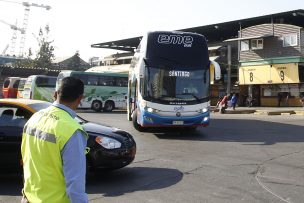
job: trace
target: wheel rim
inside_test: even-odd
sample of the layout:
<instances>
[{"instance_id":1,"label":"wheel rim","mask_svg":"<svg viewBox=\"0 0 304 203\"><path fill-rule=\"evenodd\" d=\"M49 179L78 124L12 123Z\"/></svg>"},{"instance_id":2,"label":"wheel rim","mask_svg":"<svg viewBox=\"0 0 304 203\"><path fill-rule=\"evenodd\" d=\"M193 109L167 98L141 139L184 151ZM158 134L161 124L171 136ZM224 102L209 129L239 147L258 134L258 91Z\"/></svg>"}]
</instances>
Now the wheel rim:
<instances>
[{"instance_id":1,"label":"wheel rim","mask_svg":"<svg viewBox=\"0 0 304 203\"><path fill-rule=\"evenodd\" d=\"M98 102L94 102L93 106L95 110L96 109L99 109L100 108L100 104Z\"/></svg>"},{"instance_id":2,"label":"wheel rim","mask_svg":"<svg viewBox=\"0 0 304 203\"><path fill-rule=\"evenodd\" d=\"M112 110L113 109L113 105L111 103L107 103L105 106L106 110Z\"/></svg>"}]
</instances>

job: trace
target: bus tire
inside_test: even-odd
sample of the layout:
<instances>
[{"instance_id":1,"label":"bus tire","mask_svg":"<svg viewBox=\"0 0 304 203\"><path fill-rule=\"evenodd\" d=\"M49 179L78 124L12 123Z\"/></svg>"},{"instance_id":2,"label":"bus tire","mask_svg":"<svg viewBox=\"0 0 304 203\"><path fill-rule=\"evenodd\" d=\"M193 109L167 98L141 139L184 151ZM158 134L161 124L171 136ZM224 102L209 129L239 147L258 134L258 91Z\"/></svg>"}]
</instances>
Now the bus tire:
<instances>
[{"instance_id":1,"label":"bus tire","mask_svg":"<svg viewBox=\"0 0 304 203\"><path fill-rule=\"evenodd\" d=\"M114 103L113 101L106 101L106 102L103 109L105 112L110 112L115 108Z\"/></svg>"},{"instance_id":2,"label":"bus tire","mask_svg":"<svg viewBox=\"0 0 304 203\"><path fill-rule=\"evenodd\" d=\"M132 119L133 127L140 132L143 132L144 130L144 128L139 125L137 121L137 114L135 109L135 111Z\"/></svg>"},{"instance_id":3,"label":"bus tire","mask_svg":"<svg viewBox=\"0 0 304 203\"><path fill-rule=\"evenodd\" d=\"M102 110L102 105L101 101L95 100L92 102L92 104L91 108L95 111L98 112Z\"/></svg>"}]
</instances>

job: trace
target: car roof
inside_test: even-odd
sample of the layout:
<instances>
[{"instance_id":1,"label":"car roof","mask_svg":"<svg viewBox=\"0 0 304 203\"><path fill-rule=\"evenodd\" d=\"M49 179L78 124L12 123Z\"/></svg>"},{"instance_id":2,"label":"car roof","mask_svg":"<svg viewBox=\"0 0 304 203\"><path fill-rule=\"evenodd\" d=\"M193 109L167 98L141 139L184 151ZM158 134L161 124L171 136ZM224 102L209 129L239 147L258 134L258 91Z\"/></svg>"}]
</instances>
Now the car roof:
<instances>
[{"instance_id":1,"label":"car roof","mask_svg":"<svg viewBox=\"0 0 304 203\"><path fill-rule=\"evenodd\" d=\"M25 99L17 99L9 98L7 99L0 99L0 104L8 104L17 105L25 108L33 112L34 111L35 111L34 109L29 107L28 105L34 104L45 103L50 103L48 102L39 100Z\"/></svg>"}]
</instances>

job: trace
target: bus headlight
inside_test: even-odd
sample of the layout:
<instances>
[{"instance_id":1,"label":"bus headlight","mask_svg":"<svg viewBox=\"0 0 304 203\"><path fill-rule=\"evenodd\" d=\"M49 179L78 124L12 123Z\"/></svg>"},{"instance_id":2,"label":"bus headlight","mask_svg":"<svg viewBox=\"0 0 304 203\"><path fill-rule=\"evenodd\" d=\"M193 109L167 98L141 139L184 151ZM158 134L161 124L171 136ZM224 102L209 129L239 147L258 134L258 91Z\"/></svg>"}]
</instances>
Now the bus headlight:
<instances>
[{"instance_id":1,"label":"bus headlight","mask_svg":"<svg viewBox=\"0 0 304 203\"><path fill-rule=\"evenodd\" d=\"M203 122L207 122L209 119L209 117L204 117L203 120Z\"/></svg>"},{"instance_id":2,"label":"bus headlight","mask_svg":"<svg viewBox=\"0 0 304 203\"><path fill-rule=\"evenodd\" d=\"M140 107L142 108L146 108L147 102L145 100L141 100L140 103Z\"/></svg>"},{"instance_id":3,"label":"bus headlight","mask_svg":"<svg viewBox=\"0 0 304 203\"><path fill-rule=\"evenodd\" d=\"M200 109L196 112L202 113L204 113L208 112L208 108L202 108L204 109Z\"/></svg>"},{"instance_id":4,"label":"bus headlight","mask_svg":"<svg viewBox=\"0 0 304 203\"><path fill-rule=\"evenodd\" d=\"M121 143L118 141L114 139L107 137L97 136L95 139L95 141L103 147L107 149L114 149L119 148L121 147Z\"/></svg>"},{"instance_id":5,"label":"bus headlight","mask_svg":"<svg viewBox=\"0 0 304 203\"><path fill-rule=\"evenodd\" d=\"M144 109L150 113L155 113L159 112L159 110L151 108L152 107L147 107Z\"/></svg>"}]
</instances>

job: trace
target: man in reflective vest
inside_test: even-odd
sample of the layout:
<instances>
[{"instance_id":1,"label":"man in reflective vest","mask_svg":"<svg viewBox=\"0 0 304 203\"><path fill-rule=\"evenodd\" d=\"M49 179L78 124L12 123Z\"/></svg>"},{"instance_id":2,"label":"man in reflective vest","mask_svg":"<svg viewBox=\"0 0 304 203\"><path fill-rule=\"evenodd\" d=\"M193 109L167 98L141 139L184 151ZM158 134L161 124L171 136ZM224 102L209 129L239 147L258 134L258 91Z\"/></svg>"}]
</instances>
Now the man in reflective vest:
<instances>
[{"instance_id":1,"label":"man in reflective vest","mask_svg":"<svg viewBox=\"0 0 304 203\"><path fill-rule=\"evenodd\" d=\"M85 189L86 158L85 156L87 136L82 127L75 119L76 114L74 110L77 108L82 98L84 90L84 85L81 80L71 77L67 77L62 80L60 87L55 93L55 97L56 101L49 107L34 114L25 125L23 132L21 149L23 162L24 178L23 197L22 202L32 202L30 203L43 202L61 203L70 202L88 202L88 198Z\"/></svg>"}]
</instances>

